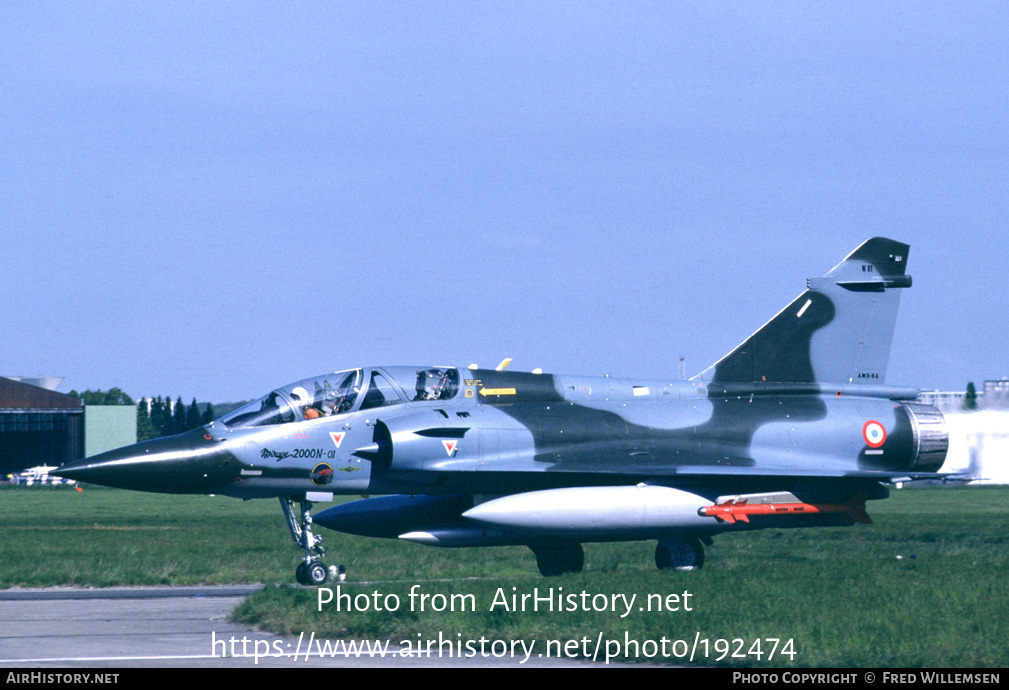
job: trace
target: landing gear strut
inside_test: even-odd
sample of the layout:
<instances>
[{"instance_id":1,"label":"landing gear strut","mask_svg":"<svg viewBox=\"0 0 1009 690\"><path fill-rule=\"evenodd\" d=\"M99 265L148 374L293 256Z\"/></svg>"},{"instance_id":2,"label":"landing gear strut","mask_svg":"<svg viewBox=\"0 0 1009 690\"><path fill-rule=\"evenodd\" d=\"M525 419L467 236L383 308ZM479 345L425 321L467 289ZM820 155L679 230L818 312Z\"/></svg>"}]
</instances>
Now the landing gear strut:
<instances>
[{"instance_id":1,"label":"landing gear strut","mask_svg":"<svg viewBox=\"0 0 1009 690\"><path fill-rule=\"evenodd\" d=\"M328 569L321 559L325 556L325 551L321 545L323 540L321 536L314 535L312 531L312 519L311 514L312 502L305 500L300 500L301 515L300 522L295 509L295 503L293 499L286 497L280 497L280 503L286 519L292 538L297 546L304 549L305 554L303 560L296 569L296 579L299 584L320 586L325 583L328 578Z\"/></svg>"}]
</instances>

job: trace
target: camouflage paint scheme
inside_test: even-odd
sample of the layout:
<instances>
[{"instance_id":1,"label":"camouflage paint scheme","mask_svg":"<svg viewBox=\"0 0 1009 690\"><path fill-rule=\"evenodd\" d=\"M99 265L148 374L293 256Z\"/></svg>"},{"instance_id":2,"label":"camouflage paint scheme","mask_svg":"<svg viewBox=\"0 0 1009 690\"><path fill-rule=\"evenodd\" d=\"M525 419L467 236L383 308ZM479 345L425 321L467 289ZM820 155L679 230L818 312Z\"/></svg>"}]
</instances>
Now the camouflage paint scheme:
<instances>
[{"instance_id":1,"label":"camouflage paint scheme","mask_svg":"<svg viewBox=\"0 0 1009 690\"><path fill-rule=\"evenodd\" d=\"M326 374L286 386L234 413L187 434L145 442L66 465L59 474L83 481L145 491L222 494L242 498L280 497L286 506L302 500L303 524L290 524L296 541L306 549L305 568L319 560L309 512L312 502L343 494L384 494L317 513L315 522L340 531L445 546L528 544L537 554L544 574L581 569L581 541L658 538L657 565L690 569L704 559L698 540L726 530L849 524L866 521L864 501L888 496L883 482L934 478L945 457L948 436L939 411L914 402L918 389L886 387L884 381L901 291L912 284L905 272L909 245L878 237L862 244L825 276L807 280L807 290L729 354L689 381L567 376L460 367L376 367ZM734 522L703 516L703 508L741 495L751 502L843 506L833 512L757 516Z\"/></svg>"}]
</instances>

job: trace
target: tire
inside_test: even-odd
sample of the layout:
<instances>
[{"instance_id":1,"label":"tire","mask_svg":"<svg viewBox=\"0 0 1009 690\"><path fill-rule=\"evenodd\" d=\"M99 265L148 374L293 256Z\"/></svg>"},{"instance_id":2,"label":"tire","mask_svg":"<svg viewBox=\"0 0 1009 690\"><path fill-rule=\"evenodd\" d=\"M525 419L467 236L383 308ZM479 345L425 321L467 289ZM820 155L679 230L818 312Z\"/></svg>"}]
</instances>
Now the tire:
<instances>
[{"instance_id":1,"label":"tire","mask_svg":"<svg viewBox=\"0 0 1009 690\"><path fill-rule=\"evenodd\" d=\"M683 572L698 570L704 565L704 550L700 541L692 536L686 538L669 539L658 542L655 553L655 562L658 569L663 570L675 570Z\"/></svg>"},{"instance_id":2,"label":"tire","mask_svg":"<svg viewBox=\"0 0 1009 690\"><path fill-rule=\"evenodd\" d=\"M326 565L319 561L314 561L306 568L306 577L309 585L319 586L325 583L328 578L328 569Z\"/></svg>"},{"instance_id":3,"label":"tire","mask_svg":"<svg viewBox=\"0 0 1009 690\"><path fill-rule=\"evenodd\" d=\"M308 564L301 562L296 569L296 581L300 584L306 586L310 584L307 573Z\"/></svg>"},{"instance_id":4,"label":"tire","mask_svg":"<svg viewBox=\"0 0 1009 690\"><path fill-rule=\"evenodd\" d=\"M582 571L584 566L584 551L580 543L574 542L564 542L543 546L537 546L533 550L536 557L538 570L544 577L551 577L571 573L578 573Z\"/></svg>"}]
</instances>

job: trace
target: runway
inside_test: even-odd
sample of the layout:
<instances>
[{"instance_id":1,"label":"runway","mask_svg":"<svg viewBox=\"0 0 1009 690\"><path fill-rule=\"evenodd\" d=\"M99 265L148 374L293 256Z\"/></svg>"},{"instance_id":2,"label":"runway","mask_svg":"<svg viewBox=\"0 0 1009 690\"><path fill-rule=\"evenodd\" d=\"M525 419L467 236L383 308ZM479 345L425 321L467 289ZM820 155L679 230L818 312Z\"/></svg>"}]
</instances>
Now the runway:
<instances>
[{"instance_id":1,"label":"runway","mask_svg":"<svg viewBox=\"0 0 1009 690\"><path fill-rule=\"evenodd\" d=\"M505 666L560 667L585 666L589 662L531 657L520 665L521 658L475 658L405 657L392 645L379 654L362 653L356 645L348 655L349 641L334 641L337 654L320 656L309 643L309 630L299 637L285 638L227 622L228 613L247 596L261 589L262 585L195 587L150 587L18 589L0 591L0 669L19 667L71 667L94 668L167 667L207 668L226 667L501 667Z\"/></svg>"}]
</instances>

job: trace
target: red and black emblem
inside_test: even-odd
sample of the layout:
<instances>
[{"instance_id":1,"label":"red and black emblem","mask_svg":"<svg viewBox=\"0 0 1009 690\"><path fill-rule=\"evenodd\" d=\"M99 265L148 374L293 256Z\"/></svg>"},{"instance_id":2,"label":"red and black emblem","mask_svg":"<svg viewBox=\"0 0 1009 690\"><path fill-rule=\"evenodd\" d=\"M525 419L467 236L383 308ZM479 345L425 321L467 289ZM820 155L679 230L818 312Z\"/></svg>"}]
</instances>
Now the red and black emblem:
<instances>
[{"instance_id":1,"label":"red and black emblem","mask_svg":"<svg viewBox=\"0 0 1009 690\"><path fill-rule=\"evenodd\" d=\"M312 471L310 476L312 483L321 486L327 485L332 482L334 475L334 469L329 463L319 463Z\"/></svg>"}]
</instances>

